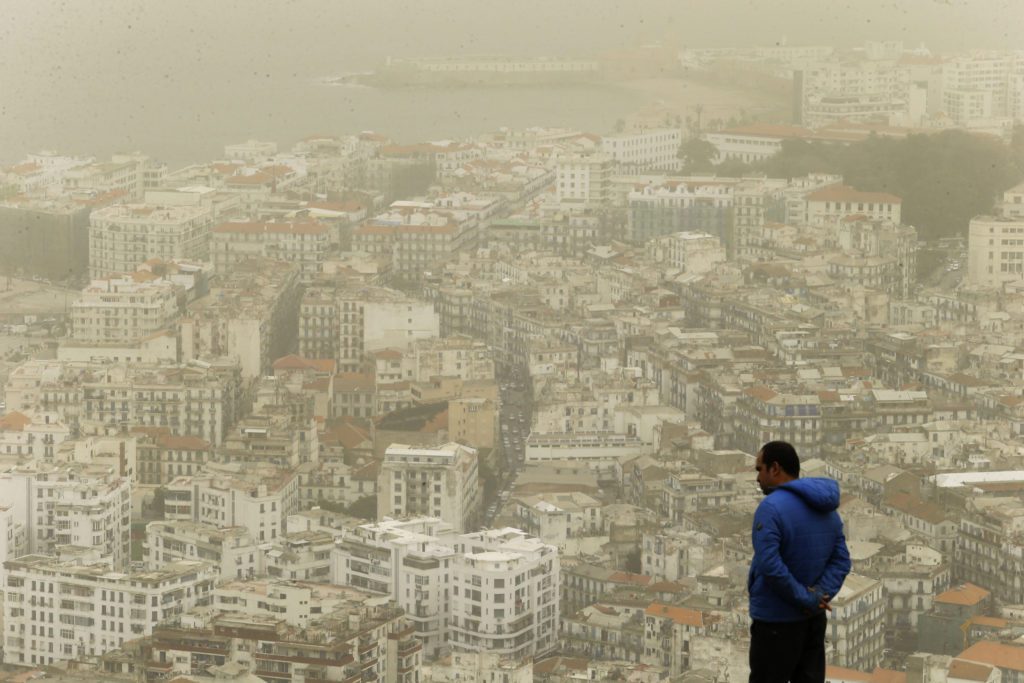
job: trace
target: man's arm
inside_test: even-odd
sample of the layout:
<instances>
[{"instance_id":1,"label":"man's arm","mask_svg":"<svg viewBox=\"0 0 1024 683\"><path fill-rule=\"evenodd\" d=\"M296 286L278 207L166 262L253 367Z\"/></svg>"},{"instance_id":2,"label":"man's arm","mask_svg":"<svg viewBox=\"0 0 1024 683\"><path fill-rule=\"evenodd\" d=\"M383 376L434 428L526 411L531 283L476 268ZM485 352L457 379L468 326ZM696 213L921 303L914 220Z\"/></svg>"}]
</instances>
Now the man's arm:
<instances>
[{"instance_id":1,"label":"man's arm","mask_svg":"<svg viewBox=\"0 0 1024 683\"><path fill-rule=\"evenodd\" d=\"M754 519L753 544L757 566L757 573L763 576L774 592L788 602L805 609L814 609L818 607L819 598L795 578L783 562L780 555L781 531L779 526L777 512L770 506L760 505Z\"/></svg>"},{"instance_id":2,"label":"man's arm","mask_svg":"<svg viewBox=\"0 0 1024 683\"><path fill-rule=\"evenodd\" d=\"M826 566L816 584L816 588L830 599L838 593L851 569L851 562L843 531L841 527Z\"/></svg>"}]
</instances>

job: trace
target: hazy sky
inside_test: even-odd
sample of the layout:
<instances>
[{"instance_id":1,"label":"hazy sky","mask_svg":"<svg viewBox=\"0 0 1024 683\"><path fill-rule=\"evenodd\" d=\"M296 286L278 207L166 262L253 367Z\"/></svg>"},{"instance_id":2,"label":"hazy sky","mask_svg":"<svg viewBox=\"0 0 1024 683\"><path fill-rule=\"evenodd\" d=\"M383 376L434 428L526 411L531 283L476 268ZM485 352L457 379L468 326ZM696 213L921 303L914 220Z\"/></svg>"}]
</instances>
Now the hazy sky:
<instances>
[{"instance_id":1,"label":"hazy sky","mask_svg":"<svg viewBox=\"0 0 1024 683\"><path fill-rule=\"evenodd\" d=\"M4 0L0 21L0 161L10 161L30 149L47 147L79 152L88 149L93 136L106 139L98 148L153 148L152 136L166 132L168 145L193 132L184 118L193 117L197 132L210 140L233 140L241 134L278 134L272 126L246 126L247 113L269 108L277 119L304 107L306 98L324 96L292 85L315 77L368 69L387 56L469 54L528 54L583 55L655 41L696 46L788 43L854 46L868 39L900 39L910 46L923 41L937 51L979 47L1024 48L1024 0L559 0L136 0ZM388 131L386 102L381 113L357 102L350 107L360 124ZM309 114L308 125L325 132L342 132L329 119ZM108 140L123 129L125 140Z\"/></svg>"}]
</instances>

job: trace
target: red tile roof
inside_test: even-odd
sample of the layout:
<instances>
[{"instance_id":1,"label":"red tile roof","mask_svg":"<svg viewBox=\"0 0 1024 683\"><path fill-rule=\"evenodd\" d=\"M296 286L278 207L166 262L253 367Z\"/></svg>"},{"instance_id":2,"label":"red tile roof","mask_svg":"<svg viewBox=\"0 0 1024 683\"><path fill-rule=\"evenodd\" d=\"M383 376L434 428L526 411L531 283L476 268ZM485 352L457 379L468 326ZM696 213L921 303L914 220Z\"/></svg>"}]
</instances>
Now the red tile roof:
<instances>
[{"instance_id":1,"label":"red tile roof","mask_svg":"<svg viewBox=\"0 0 1024 683\"><path fill-rule=\"evenodd\" d=\"M25 427L31 423L31 419L27 416L20 412L15 411L7 414L0 418L0 430L5 431L23 431Z\"/></svg>"},{"instance_id":2,"label":"red tile roof","mask_svg":"<svg viewBox=\"0 0 1024 683\"><path fill-rule=\"evenodd\" d=\"M676 624L697 627L703 626L703 613L697 610L681 607L670 606L659 603L652 603L645 611L646 616L651 616L672 619Z\"/></svg>"}]
</instances>

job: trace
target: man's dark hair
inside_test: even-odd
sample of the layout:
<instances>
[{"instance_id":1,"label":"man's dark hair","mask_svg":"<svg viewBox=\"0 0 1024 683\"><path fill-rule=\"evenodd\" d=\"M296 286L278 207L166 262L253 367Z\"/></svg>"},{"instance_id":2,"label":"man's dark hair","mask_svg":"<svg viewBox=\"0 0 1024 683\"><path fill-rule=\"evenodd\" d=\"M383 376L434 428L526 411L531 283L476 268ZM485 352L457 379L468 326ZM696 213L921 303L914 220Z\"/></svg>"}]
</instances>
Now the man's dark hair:
<instances>
[{"instance_id":1,"label":"man's dark hair","mask_svg":"<svg viewBox=\"0 0 1024 683\"><path fill-rule=\"evenodd\" d=\"M800 467L800 462L798 454L792 444L784 441L771 441L763 445L760 451L762 456L762 463L766 469L774 463L778 463L783 471L789 475L795 477L799 477Z\"/></svg>"}]
</instances>

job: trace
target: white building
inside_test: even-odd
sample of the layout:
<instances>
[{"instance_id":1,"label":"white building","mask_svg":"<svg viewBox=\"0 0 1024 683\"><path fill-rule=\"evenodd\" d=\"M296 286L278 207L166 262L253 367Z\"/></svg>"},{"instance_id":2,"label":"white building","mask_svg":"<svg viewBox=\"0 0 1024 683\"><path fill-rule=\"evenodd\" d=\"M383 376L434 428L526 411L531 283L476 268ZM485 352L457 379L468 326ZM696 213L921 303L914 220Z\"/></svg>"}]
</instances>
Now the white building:
<instances>
[{"instance_id":1,"label":"white building","mask_svg":"<svg viewBox=\"0 0 1024 683\"><path fill-rule=\"evenodd\" d=\"M574 460L616 460L626 457L633 457L652 452L654 448L653 444L641 441L637 436L603 431L599 432L560 432L530 433L525 445L525 461L533 463L545 461Z\"/></svg>"},{"instance_id":2,"label":"white building","mask_svg":"<svg viewBox=\"0 0 1024 683\"><path fill-rule=\"evenodd\" d=\"M484 342L465 336L451 336L434 338L418 339L414 342L411 354L413 363L412 381L425 382L435 377L456 377L469 381L495 379L495 365L493 355L489 348Z\"/></svg>"},{"instance_id":3,"label":"white building","mask_svg":"<svg viewBox=\"0 0 1024 683\"><path fill-rule=\"evenodd\" d=\"M504 528L462 535L456 543L457 556L452 577L452 611L449 642L454 650L491 653L511 657L540 656L557 648L560 624L559 608L560 566L557 549L516 529Z\"/></svg>"},{"instance_id":4,"label":"white building","mask_svg":"<svg viewBox=\"0 0 1024 683\"><path fill-rule=\"evenodd\" d=\"M29 410L22 412L15 411L0 417L0 456L15 456L26 461L34 460L53 461L61 444L70 437L70 428L61 420L58 414L50 412Z\"/></svg>"},{"instance_id":5,"label":"white building","mask_svg":"<svg viewBox=\"0 0 1024 683\"><path fill-rule=\"evenodd\" d=\"M258 543L263 543L278 538L283 532L286 516L299 510L298 479L295 471L247 467L243 474L240 468L220 468L214 470L208 466L209 471L193 476L177 477L167 485L165 497L165 519L170 520L192 521L222 527L244 526Z\"/></svg>"},{"instance_id":6,"label":"white building","mask_svg":"<svg viewBox=\"0 0 1024 683\"><path fill-rule=\"evenodd\" d=\"M209 524L186 521L161 521L152 521L147 525L144 557L145 565L149 570L157 570L169 563L185 560L199 560L210 563L219 569L219 579L248 578L260 574L261 552L246 527L219 527Z\"/></svg>"},{"instance_id":7,"label":"white building","mask_svg":"<svg viewBox=\"0 0 1024 683\"><path fill-rule=\"evenodd\" d=\"M130 558L130 527L131 501L130 482L111 467L87 465L56 466L38 462L12 468L0 475L0 497L14 512L16 522L25 526L27 552L53 555L63 546L93 549L103 559L119 570L127 566Z\"/></svg>"},{"instance_id":8,"label":"white building","mask_svg":"<svg viewBox=\"0 0 1024 683\"><path fill-rule=\"evenodd\" d=\"M494 530L456 536L442 520L421 518L407 521L387 520L345 532L332 557L332 581L392 596L406 611L428 653L437 654L446 642L457 652L488 652L504 657L538 656L557 647L559 620L559 562L557 549L516 529Z\"/></svg>"},{"instance_id":9,"label":"white building","mask_svg":"<svg viewBox=\"0 0 1024 683\"><path fill-rule=\"evenodd\" d=\"M878 665L884 648L885 614L886 604L882 582L852 572L846 579L841 590L831 601L832 611L829 617L829 640L834 648L834 663L840 666L868 671Z\"/></svg>"},{"instance_id":10,"label":"white building","mask_svg":"<svg viewBox=\"0 0 1024 683\"><path fill-rule=\"evenodd\" d=\"M704 139L715 147L717 153L714 162L719 163L732 160L748 163L754 163L766 160L780 151L784 140L807 138L812 132L802 127L771 124L752 124L745 126L739 126L705 134Z\"/></svg>"},{"instance_id":11,"label":"white building","mask_svg":"<svg viewBox=\"0 0 1024 683\"><path fill-rule=\"evenodd\" d=\"M27 555L5 563L8 574L4 610L6 636L4 643L5 661L26 666L48 664L101 654L121 646L127 641L149 635L155 625L199 605L207 604L217 574L212 565L196 561L183 561L168 564L158 570L148 570L127 574L111 571L108 564L55 563L52 556Z\"/></svg>"},{"instance_id":12,"label":"white building","mask_svg":"<svg viewBox=\"0 0 1024 683\"><path fill-rule=\"evenodd\" d=\"M130 274L93 279L90 285L84 288L80 298L71 305L71 338L78 342L112 344L123 343L131 344L172 327L180 314L179 294L183 294L181 287L169 281L141 271L134 271Z\"/></svg>"},{"instance_id":13,"label":"white building","mask_svg":"<svg viewBox=\"0 0 1024 683\"><path fill-rule=\"evenodd\" d=\"M343 531L331 557L331 582L388 595L404 609L428 655L435 656L440 653L448 639L448 625L451 615L450 584L455 555L455 534L450 525L437 518L417 518L408 520L385 520Z\"/></svg>"},{"instance_id":14,"label":"white building","mask_svg":"<svg viewBox=\"0 0 1024 683\"><path fill-rule=\"evenodd\" d=\"M602 136L600 148L603 153L609 155L619 166L639 170L648 169L671 170L679 165L678 152L683 139L681 129L671 128L656 128Z\"/></svg>"},{"instance_id":15,"label":"white building","mask_svg":"<svg viewBox=\"0 0 1024 683\"><path fill-rule=\"evenodd\" d=\"M568 540L576 538L601 535L604 528L602 511L603 503L584 493L583 492L557 492L518 496L511 499L512 513L518 527L545 542L558 547L560 551L564 551Z\"/></svg>"},{"instance_id":16,"label":"white building","mask_svg":"<svg viewBox=\"0 0 1024 683\"><path fill-rule=\"evenodd\" d=\"M166 261L179 260L204 260L208 253L209 230L214 217L210 207L202 203L200 194L187 195L183 193L182 198L193 197L193 204L118 204L96 210L90 216L89 245L89 275L96 279L115 273L131 273L146 260L156 258Z\"/></svg>"},{"instance_id":17,"label":"white building","mask_svg":"<svg viewBox=\"0 0 1024 683\"><path fill-rule=\"evenodd\" d=\"M692 232L680 232L668 236L659 241L658 245L663 255L665 266L669 269L695 275L703 275L715 269L718 265L726 261L726 250L718 237L706 233Z\"/></svg>"},{"instance_id":18,"label":"white building","mask_svg":"<svg viewBox=\"0 0 1024 683\"><path fill-rule=\"evenodd\" d=\"M1006 191L995 216L979 216L972 219L969 224L967 266L967 281L971 286L1001 288L1006 284L1024 279L1024 183Z\"/></svg>"},{"instance_id":19,"label":"white building","mask_svg":"<svg viewBox=\"0 0 1024 683\"><path fill-rule=\"evenodd\" d=\"M590 204L602 204L610 198L613 158L607 154L593 153L591 154L574 154L559 159L556 166L556 197L559 202Z\"/></svg>"},{"instance_id":20,"label":"white building","mask_svg":"<svg viewBox=\"0 0 1024 683\"><path fill-rule=\"evenodd\" d=\"M300 267L300 279L309 284L322 269L330 241L330 229L328 225L312 221L290 222L226 222L213 227L210 234L210 256L215 271L221 273L229 270L240 261L256 257L263 257L298 263Z\"/></svg>"},{"instance_id":21,"label":"white building","mask_svg":"<svg viewBox=\"0 0 1024 683\"><path fill-rule=\"evenodd\" d=\"M845 218L856 216L866 220L887 222L898 225L901 223L901 214L902 198L888 193L860 191L850 186L838 184L812 191L806 195L806 206L805 223L817 226L830 226Z\"/></svg>"},{"instance_id":22,"label":"white building","mask_svg":"<svg viewBox=\"0 0 1024 683\"><path fill-rule=\"evenodd\" d=\"M386 449L378 480L378 518L391 517L424 516L437 517L452 525L455 531L461 533L476 527L481 512L481 494L478 476L478 458L476 450L457 443L450 443L434 448L416 448L402 444L393 444Z\"/></svg>"}]
</instances>

